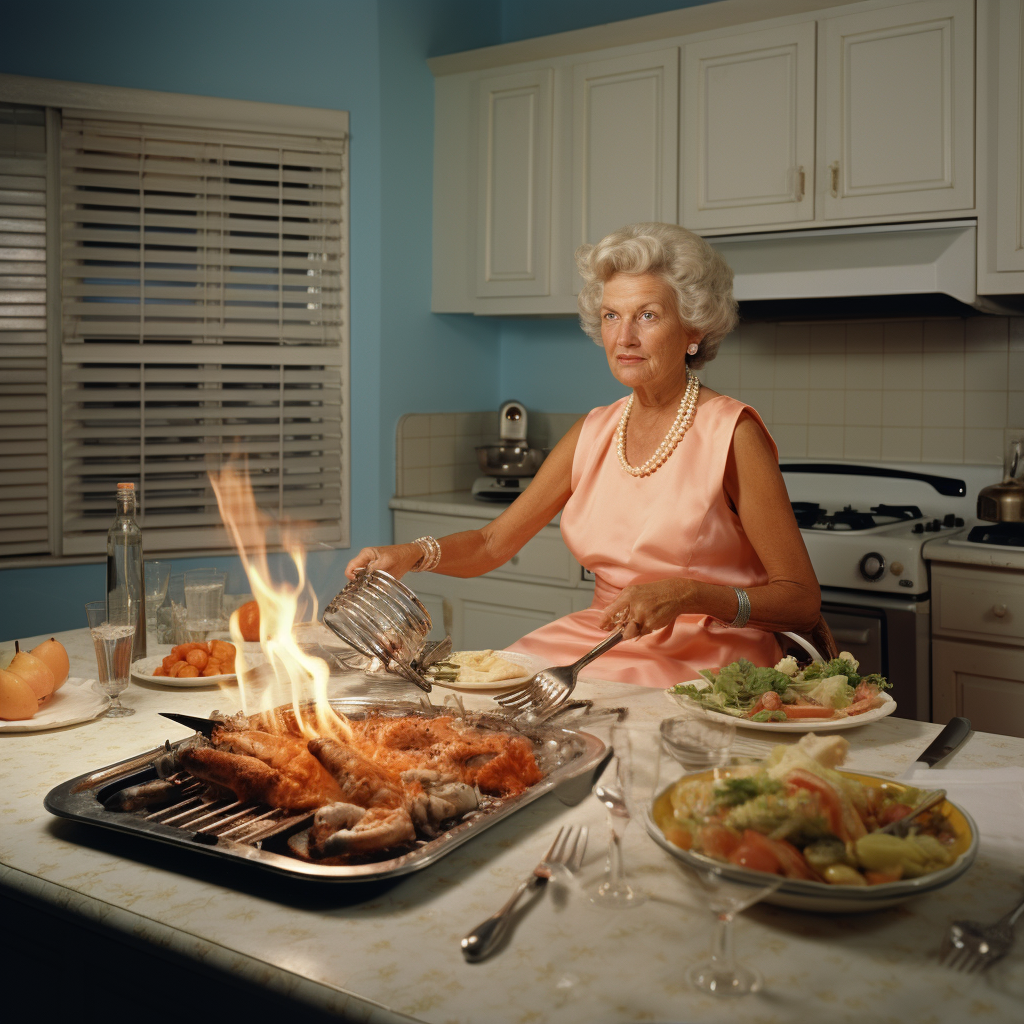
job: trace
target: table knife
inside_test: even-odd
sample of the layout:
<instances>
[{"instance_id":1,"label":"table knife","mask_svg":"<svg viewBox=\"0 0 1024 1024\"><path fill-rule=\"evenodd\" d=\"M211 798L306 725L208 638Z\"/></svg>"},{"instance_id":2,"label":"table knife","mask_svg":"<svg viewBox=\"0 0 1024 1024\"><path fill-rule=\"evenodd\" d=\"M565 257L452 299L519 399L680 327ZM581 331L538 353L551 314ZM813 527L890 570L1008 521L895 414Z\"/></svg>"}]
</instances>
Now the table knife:
<instances>
[{"instance_id":1,"label":"table knife","mask_svg":"<svg viewBox=\"0 0 1024 1024\"><path fill-rule=\"evenodd\" d=\"M969 719L962 717L953 717L918 757L911 769L922 766L931 768L957 750L969 736L971 731L971 724Z\"/></svg>"}]
</instances>

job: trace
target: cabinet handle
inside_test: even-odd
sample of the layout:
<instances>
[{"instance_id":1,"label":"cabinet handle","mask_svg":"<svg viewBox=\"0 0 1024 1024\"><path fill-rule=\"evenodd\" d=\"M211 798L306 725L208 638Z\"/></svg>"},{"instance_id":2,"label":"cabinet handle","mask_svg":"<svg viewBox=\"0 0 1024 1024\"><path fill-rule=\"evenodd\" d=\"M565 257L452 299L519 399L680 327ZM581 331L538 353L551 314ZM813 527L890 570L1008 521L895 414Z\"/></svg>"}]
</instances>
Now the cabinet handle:
<instances>
[{"instance_id":1,"label":"cabinet handle","mask_svg":"<svg viewBox=\"0 0 1024 1024\"><path fill-rule=\"evenodd\" d=\"M836 161L829 165L830 175L830 191L833 198L838 198L839 176L839 162Z\"/></svg>"},{"instance_id":2,"label":"cabinet handle","mask_svg":"<svg viewBox=\"0 0 1024 1024\"><path fill-rule=\"evenodd\" d=\"M1002 618L1006 616L1007 612L1007 605L999 603L993 606L992 611L997 618Z\"/></svg>"},{"instance_id":3,"label":"cabinet handle","mask_svg":"<svg viewBox=\"0 0 1024 1024\"><path fill-rule=\"evenodd\" d=\"M797 175L797 181L798 185L796 199L798 201L802 201L805 195L805 189L806 177L804 167L802 166L798 168Z\"/></svg>"}]
</instances>

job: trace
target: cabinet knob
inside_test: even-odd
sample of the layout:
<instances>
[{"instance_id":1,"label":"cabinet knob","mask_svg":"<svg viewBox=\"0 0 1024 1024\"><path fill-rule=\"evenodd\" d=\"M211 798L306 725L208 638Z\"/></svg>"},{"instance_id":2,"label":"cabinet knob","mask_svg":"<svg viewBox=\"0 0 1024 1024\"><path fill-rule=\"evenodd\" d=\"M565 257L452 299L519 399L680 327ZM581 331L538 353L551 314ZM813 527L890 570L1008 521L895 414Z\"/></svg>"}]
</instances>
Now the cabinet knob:
<instances>
[{"instance_id":1,"label":"cabinet knob","mask_svg":"<svg viewBox=\"0 0 1024 1024\"><path fill-rule=\"evenodd\" d=\"M1007 605L1000 603L994 605L991 612L998 618L1002 618L1006 616L1007 612Z\"/></svg>"},{"instance_id":2,"label":"cabinet knob","mask_svg":"<svg viewBox=\"0 0 1024 1024\"><path fill-rule=\"evenodd\" d=\"M516 566L519 564L520 559L519 555L515 555L511 557L510 562L511 565Z\"/></svg>"}]
</instances>

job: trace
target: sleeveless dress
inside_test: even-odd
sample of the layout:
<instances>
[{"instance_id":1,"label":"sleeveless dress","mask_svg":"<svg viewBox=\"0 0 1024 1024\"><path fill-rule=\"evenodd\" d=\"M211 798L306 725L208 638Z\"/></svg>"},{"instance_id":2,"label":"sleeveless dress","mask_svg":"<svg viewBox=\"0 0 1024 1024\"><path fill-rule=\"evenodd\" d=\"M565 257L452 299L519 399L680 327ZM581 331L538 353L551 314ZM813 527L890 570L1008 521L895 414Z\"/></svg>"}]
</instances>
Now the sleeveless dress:
<instances>
[{"instance_id":1,"label":"sleeveless dress","mask_svg":"<svg viewBox=\"0 0 1024 1024\"><path fill-rule=\"evenodd\" d=\"M596 574L595 596L589 609L565 616L525 636L510 647L554 665L572 664L608 634L597 626L604 610L625 586L681 576L713 584L752 588L768 583L767 574L726 497L722 482L736 424L745 412L765 431L777 459L777 450L755 410L727 396L716 396L699 407L692 425L668 460L652 475L638 479L626 473L618 460L614 436L627 398L588 413L573 458L570 496L561 514L561 533L576 561ZM743 657L758 665L774 665L782 654L773 634L753 628L733 629L707 614L684 614L667 627L637 639L621 642L585 670L592 677L663 688L697 678L699 669L722 666Z\"/></svg>"}]
</instances>

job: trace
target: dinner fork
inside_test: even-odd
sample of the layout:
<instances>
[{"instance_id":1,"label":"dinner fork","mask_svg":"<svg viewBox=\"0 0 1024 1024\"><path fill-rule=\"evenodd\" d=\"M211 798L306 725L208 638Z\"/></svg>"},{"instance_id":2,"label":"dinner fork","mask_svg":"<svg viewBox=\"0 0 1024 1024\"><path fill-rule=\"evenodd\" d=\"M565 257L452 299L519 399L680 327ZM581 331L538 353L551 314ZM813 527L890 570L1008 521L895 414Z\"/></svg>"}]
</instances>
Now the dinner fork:
<instances>
[{"instance_id":1,"label":"dinner fork","mask_svg":"<svg viewBox=\"0 0 1024 1024\"><path fill-rule=\"evenodd\" d=\"M574 874L581 867L587 844L588 827L562 826L547 854L526 879L521 882L507 902L493 915L487 919L461 940L461 946L465 959L472 963L479 962L495 950L507 932L513 920L512 912L525 892L535 890L546 883L558 869L563 868Z\"/></svg>"},{"instance_id":2,"label":"dinner fork","mask_svg":"<svg viewBox=\"0 0 1024 1024\"><path fill-rule=\"evenodd\" d=\"M954 921L944 941L940 954L940 963L947 967L969 973L986 969L1004 956L1013 945L1013 925L1024 910L1024 898L1012 910L990 926L967 920Z\"/></svg>"},{"instance_id":3,"label":"dinner fork","mask_svg":"<svg viewBox=\"0 0 1024 1024\"><path fill-rule=\"evenodd\" d=\"M607 637L572 665L547 668L538 672L521 686L494 698L501 705L517 712L529 712L544 714L553 710L565 702L574 688L580 671L591 662L624 639L622 631L618 630Z\"/></svg>"}]
</instances>

